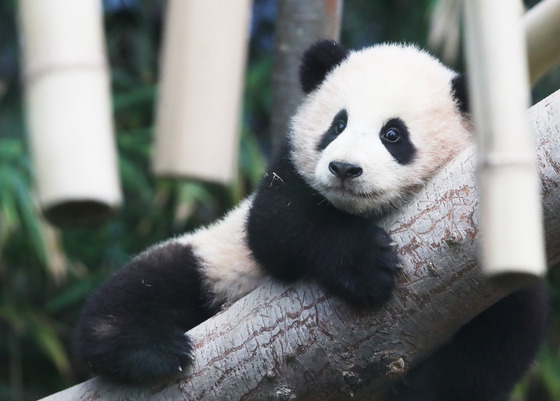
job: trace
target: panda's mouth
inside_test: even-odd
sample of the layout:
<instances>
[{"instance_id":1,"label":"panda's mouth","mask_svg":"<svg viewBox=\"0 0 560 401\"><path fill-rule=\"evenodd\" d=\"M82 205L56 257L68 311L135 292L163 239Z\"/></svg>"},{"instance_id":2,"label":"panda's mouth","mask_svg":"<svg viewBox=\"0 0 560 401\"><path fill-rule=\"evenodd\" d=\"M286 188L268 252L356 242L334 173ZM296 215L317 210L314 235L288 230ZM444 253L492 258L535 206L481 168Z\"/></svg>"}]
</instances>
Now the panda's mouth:
<instances>
[{"instance_id":1,"label":"panda's mouth","mask_svg":"<svg viewBox=\"0 0 560 401\"><path fill-rule=\"evenodd\" d=\"M372 199L370 200L381 198L383 197L383 191L375 190L377 191L364 191L358 190L349 186L343 184L336 186L327 186L325 190L338 198L344 198L346 197L364 199Z\"/></svg>"}]
</instances>

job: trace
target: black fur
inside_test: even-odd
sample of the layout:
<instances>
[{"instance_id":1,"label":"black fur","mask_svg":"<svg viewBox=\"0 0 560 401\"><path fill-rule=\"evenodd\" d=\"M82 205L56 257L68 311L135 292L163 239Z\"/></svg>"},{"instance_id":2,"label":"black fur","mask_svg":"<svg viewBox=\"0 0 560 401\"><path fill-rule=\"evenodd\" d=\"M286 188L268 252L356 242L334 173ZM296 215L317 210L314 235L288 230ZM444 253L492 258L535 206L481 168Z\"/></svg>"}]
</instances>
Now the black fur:
<instances>
[{"instance_id":1,"label":"black fur","mask_svg":"<svg viewBox=\"0 0 560 401\"><path fill-rule=\"evenodd\" d=\"M410 372L404 381L397 386L395 401L492 401L504 396L511 391L514 385L526 372L534 358L544 338L548 321L549 304L546 292L541 285L535 288L514 292L479 315L461 329L451 341Z\"/></svg>"},{"instance_id":2,"label":"black fur","mask_svg":"<svg viewBox=\"0 0 560 401\"><path fill-rule=\"evenodd\" d=\"M314 279L330 292L339 296L355 306L366 307L379 306L388 300L395 285L394 278L397 272L397 258L391 246L388 234L376 225L374 220L348 214L335 208L323 197L311 188L296 171L289 157L289 144L285 143L280 153L269 166L268 179L263 180L257 189L255 198L250 211L247 226L248 244L255 257L271 276L286 281L292 281L305 277Z\"/></svg>"},{"instance_id":3,"label":"black fur","mask_svg":"<svg viewBox=\"0 0 560 401\"><path fill-rule=\"evenodd\" d=\"M380 135L381 141L392 156L397 162L403 165L410 164L414 159L416 152L416 150L410 139L410 135L407 126L402 119L395 117L386 122L381 130ZM387 131L392 129L397 131L399 135L398 140L394 142L388 141L384 139L384 136Z\"/></svg>"},{"instance_id":4,"label":"black fur","mask_svg":"<svg viewBox=\"0 0 560 401\"><path fill-rule=\"evenodd\" d=\"M318 42L313 45L303 54L302 61L300 68L300 82L304 93L308 94L317 88L323 81L328 73L332 71L337 66L348 56L349 52L333 40L324 40Z\"/></svg>"},{"instance_id":5,"label":"black fur","mask_svg":"<svg viewBox=\"0 0 560 401\"><path fill-rule=\"evenodd\" d=\"M460 74L453 78L451 84L452 91L452 95L454 99L458 106L458 109L464 114L468 114L470 111L469 99L468 86L468 80L466 75Z\"/></svg>"},{"instance_id":6,"label":"black fur","mask_svg":"<svg viewBox=\"0 0 560 401\"><path fill-rule=\"evenodd\" d=\"M191 340L183 333L216 313L209 306L210 296L203 288L199 271L200 263L193 253L190 246L169 243L163 248L155 247L142 253L100 287L87 302L77 327L75 343L77 355L95 371L124 382L140 382L156 378L173 376L189 363L192 349Z\"/></svg>"},{"instance_id":7,"label":"black fur","mask_svg":"<svg viewBox=\"0 0 560 401\"><path fill-rule=\"evenodd\" d=\"M332 122L329 128L323 135L316 149L320 152L324 150L329 144L337 138L340 133L337 128L339 123L344 123L345 126L348 121L348 116L347 111L344 109L337 113Z\"/></svg>"}]
</instances>

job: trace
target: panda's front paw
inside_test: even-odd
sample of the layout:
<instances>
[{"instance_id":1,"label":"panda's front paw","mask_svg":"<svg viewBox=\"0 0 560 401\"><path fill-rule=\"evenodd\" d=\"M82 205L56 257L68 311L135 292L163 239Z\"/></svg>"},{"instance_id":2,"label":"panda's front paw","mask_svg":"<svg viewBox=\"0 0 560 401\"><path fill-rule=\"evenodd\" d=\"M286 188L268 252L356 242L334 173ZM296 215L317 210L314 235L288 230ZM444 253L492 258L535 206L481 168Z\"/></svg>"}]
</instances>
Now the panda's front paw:
<instances>
[{"instance_id":1,"label":"panda's front paw","mask_svg":"<svg viewBox=\"0 0 560 401\"><path fill-rule=\"evenodd\" d=\"M391 244L388 234L387 239L379 242L375 241L371 248L364 251L353 270L356 272L349 296L348 300L356 306L371 307L380 306L388 302L395 287L395 280L396 276L400 270L398 258Z\"/></svg>"},{"instance_id":2,"label":"panda's front paw","mask_svg":"<svg viewBox=\"0 0 560 401\"><path fill-rule=\"evenodd\" d=\"M341 266L326 285L329 290L353 305L359 307L376 307L385 304L390 298L395 287L395 278L400 270L398 258L389 235L382 229L378 227L373 227L368 233L371 240L366 248L361 251L352 265L348 266Z\"/></svg>"},{"instance_id":3,"label":"panda's front paw","mask_svg":"<svg viewBox=\"0 0 560 401\"><path fill-rule=\"evenodd\" d=\"M78 356L94 371L115 381L127 383L139 383L156 381L175 376L191 363L193 358L193 351L192 342L186 333L175 327L160 326L144 327L132 326L119 328L118 323L111 326L106 323L92 326L82 324L77 334L76 344ZM89 330L83 330L88 326Z\"/></svg>"}]
</instances>

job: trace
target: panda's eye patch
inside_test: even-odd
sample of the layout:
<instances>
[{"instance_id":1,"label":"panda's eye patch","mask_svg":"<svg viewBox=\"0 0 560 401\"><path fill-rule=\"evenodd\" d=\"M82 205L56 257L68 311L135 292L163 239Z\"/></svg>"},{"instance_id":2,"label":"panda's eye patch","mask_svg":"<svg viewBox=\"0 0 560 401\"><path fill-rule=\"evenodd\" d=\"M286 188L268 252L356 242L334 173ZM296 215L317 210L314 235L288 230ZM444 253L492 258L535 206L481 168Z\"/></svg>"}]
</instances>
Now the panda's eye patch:
<instances>
[{"instance_id":1,"label":"panda's eye patch","mask_svg":"<svg viewBox=\"0 0 560 401\"><path fill-rule=\"evenodd\" d=\"M397 117L393 117L386 122L379 133L380 140L387 150L396 161L402 165L406 165L410 163L414 160L416 153L416 149L411 141L410 134L407 126L403 120Z\"/></svg>"},{"instance_id":2,"label":"panda's eye patch","mask_svg":"<svg viewBox=\"0 0 560 401\"><path fill-rule=\"evenodd\" d=\"M348 114L346 110L342 109L335 115L327 131L322 135L321 139L317 145L317 149L320 153L343 132L347 126L348 122Z\"/></svg>"},{"instance_id":3,"label":"panda's eye patch","mask_svg":"<svg viewBox=\"0 0 560 401\"><path fill-rule=\"evenodd\" d=\"M383 134L382 138L386 141L392 143L396 143L398 142L400 138L400 134L397 128L388 128Z\"/></svg>"}]
</instances>

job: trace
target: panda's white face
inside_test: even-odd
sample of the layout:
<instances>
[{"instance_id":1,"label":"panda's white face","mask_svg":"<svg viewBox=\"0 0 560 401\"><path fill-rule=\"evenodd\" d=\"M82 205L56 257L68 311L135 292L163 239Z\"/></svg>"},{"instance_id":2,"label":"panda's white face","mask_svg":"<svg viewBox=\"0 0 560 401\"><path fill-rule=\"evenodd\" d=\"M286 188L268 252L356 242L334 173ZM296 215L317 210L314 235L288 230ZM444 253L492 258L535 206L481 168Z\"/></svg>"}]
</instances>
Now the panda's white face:
<instances>
[{"instance_id":1,"label":"panda's white face","mask_svg":"<svg viewBox=\"0 0 560 401\"><path fill-rule=\"evenodd\" d=\"M290 132L292 148L292 161L307 183L324 196L336 207L353 214L364 215L392 208L412 193L450 159L470 143L469 124L459 110L451 92L451 81L456 74L429 55L413 47L396 45L380 45L352 53L327 76L320 86L309 94L293 119Z\"/></svg>"}]
</instances>

